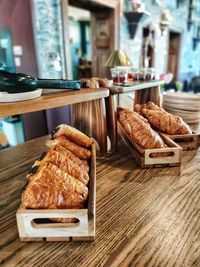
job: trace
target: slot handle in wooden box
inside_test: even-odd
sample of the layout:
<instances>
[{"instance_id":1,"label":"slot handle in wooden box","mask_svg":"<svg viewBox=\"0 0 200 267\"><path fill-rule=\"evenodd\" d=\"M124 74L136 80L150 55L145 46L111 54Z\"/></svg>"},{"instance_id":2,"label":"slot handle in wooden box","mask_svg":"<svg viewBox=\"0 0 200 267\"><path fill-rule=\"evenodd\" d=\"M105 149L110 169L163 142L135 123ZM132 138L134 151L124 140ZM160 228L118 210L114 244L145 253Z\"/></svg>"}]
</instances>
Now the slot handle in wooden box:
<instances>
[{"instance_id":1,"label":"slot handle in wooden box","mask_svg":"<svg viewBox=\"0 0 200 267\"><path fill-rule=\"evenodd\" d=\"M184 149L182 150L190 150L197 149L200 144L199 139L199 134L198 134L194 131L192 131L192 134L174 135L170 135L162 133L158 133L163 136L161 137L166 136L172 140L176 143Z\"/></svg>"},{"instance_id":2,"label":"slot handle in wooden box","mask_svg":"<svg viewBox=\"0 0 200 267\"><path fill-rule=\"evenodd\" d=\"M21 206L17 213L17 219L18 227L20 231L20 236L23 237L31 236L34 237L55 237L60 235L73 236L88 236L88 228L87 209L70 210L68 209L59 209L50 211L40 210L30 210L26 209L26 214L24 214L24 210ZM77 224L73 225L74 224L60 223L45 224L39 227L35 227L33 223L32 223L34 219L44 218L48 219L49 218L58 218L58 213L60 218L72 218L76 217L79 221L78 226ZM45 228L45 233L44 231Z\"/></svg>"}]
</instances>

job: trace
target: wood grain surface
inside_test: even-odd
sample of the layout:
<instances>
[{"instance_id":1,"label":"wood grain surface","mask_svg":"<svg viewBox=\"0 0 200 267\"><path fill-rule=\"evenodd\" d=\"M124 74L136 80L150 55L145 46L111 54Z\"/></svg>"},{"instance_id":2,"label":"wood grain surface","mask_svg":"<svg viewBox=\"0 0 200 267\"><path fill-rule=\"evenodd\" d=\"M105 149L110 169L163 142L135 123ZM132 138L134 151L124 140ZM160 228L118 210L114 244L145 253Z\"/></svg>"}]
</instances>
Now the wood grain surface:
<instances>
[{"instance_id":1,"label":"wood grain surface","mask_svg":"<svg viewBox=\"0 0 200 267\"><path fill-rule=\"evenodd\" d=\"M91 101L80 103L73 105L72 118L74 127L80 130L86 134L93 137L98 143L99 145L100 150L103 154L107 152L107 133L106 114L105 105L105 101L102 97L102 99L99 99Z\"/></svg>"},{"instance_id":2,"label":"wood grain surface","mask_svg":"<svg viewBox=\"0 0 200 267\"><path fill-rule=\"evenodd\" d=\"M56 92L45 95L43 95L40 97L32 100L15 102L11 103L0 103L0 117L4 117L12 115L23 114L25 113L37 111L49 109L66 105L71 104L79 103L107 97L109 94L109 90L105 88L99 88L97 89L82 89L74 91L60 92L56 93Z\"/></svg>"},{"instance_id":3,"label":"wood grain surface","mask_svg":"<svg viewBox=\"0 0 200 267\"><path fill-rule=\"evenodd\" d=\"M130 81L129 86L113 85L113 86L109 88L111 94L115 95L116 94L121 94L135 91L140 90L156 87L158 87L163 84L164 84L164 81L162 80L155 80L151 81L137 81L131 82Z\"/></svg>"},{"instance_id":4,"label":"wood grain surface","mask_svg":"<svg viewBox=\"0 0 200 267\"><path fill-rule=\"evenodd\" d=\"M0 266L17 267L46 266L50 267L105 266L116 266L177 267L200 266L200 150L184 151L181 167L176 167L140 170L121 141L116 151L105 156L97 159L97 203L96 226L96 240L92 242L47 242L23 243L19 241L15 215L20 203L21 190L25 182L25 176L34 159L44 150L45 137L40 139L0 152L0 259Z\"/></svg>"}]
</instances>

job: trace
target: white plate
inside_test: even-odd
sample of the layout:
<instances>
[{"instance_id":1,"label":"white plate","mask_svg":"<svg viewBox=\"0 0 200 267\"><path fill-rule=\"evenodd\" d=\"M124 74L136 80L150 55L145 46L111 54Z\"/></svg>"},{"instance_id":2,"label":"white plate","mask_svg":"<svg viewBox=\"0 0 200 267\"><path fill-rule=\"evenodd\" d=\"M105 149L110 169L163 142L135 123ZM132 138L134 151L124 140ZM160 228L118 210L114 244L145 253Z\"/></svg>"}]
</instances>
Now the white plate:
<instances>
[{"instance_id":1,"label":"white plate","mask_svg":"<svg viewBox=\"0 0 200 267\"><path fill-rule=\"evenodd\" d=\"M38 90L22 93L11 94L4 92L0 92L0 102L2 103L9 102L13 102L29 100L34 99L41 96L42 92L42 89L36 89Z\"/></svg>"}]
</instances>

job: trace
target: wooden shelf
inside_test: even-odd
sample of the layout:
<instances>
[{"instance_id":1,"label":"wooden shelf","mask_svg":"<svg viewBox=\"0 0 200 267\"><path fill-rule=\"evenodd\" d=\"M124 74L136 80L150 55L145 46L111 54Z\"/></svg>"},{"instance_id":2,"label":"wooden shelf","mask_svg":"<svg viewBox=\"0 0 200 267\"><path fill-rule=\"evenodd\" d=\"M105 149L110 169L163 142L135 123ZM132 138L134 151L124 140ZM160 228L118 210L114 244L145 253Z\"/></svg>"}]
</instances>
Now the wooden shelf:
<instances>
[{"instance_id":1,"label":"wooden shelf","mask_svg":"<svg viewBox=\"0 0 200 267\"><path fill-rule=\"evenodd\" d=\"M77 91L59 92L55 92L55 89L54 92L56 93L45 94L38 98L32 100L8 103L0 103L0 117L4 117L14 115L27 113L37 111L49 109L58 107L66 105L79 103L107 97L109 96L109 90L105 88L100 88L96 89L81 89Z\"/></svg>"},{"instance_id":2,"label":"wooden shelf","mask_svg":"<svg viewBox=\"0 0 200 267\"><path fill-rule=\"evenodd\" d=\"M122 86L114 85L113 86L109 88L111 94L119 94L126 93L138 90L145 89L146 89L159 86L165 83L164 82L163 80L155 80L153 81L145 81L143 82L139 81L131 83L130 84L126 86Z\"/></svg>"}]
</instances>

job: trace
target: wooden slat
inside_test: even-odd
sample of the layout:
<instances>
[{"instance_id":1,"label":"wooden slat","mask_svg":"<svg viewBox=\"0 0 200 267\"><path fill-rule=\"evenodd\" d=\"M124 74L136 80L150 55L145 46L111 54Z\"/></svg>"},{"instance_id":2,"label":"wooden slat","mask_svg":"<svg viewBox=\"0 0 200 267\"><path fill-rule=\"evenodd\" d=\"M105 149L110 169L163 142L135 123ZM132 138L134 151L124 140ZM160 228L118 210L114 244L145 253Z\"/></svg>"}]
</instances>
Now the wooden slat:
<instances>
[{"instance_id":1,"label":"wooden slat","mask_svg":"<svg viewBox=\"0 0 200 267\"><path fill-rule=\"evenodd\" d=\"M0 117L4 117L12 115L22 114L36 111L49 109L66 105L71 104L79 103L107 97L109 94L109 90L104 88L101 88L97 89L82 89L74 91L62 92L45 95L33 100L24 101L9 103L0 103Z\"/></svg>"},{"instance_id":2,"label":"wooden slat","mask_svg":"<svg viewBox=\"0 0 200 267\"><path fill-rule=\"evenodd\" d=\"M199 192L200 188L199 177L200 150L184 151L181 167L143 169L139 168L124 144L120 142L115 152L97 158L97 189L96 238L94 243L86 242L46 242L24 243L19 241L15 215L20 203L21 189L25 181L25 176L33 155L40 154L44 148L39 140L19 146L15 150L9 149L9 153L0 152L0 237L0 266L5 267L17 267L32 266L36 267L47 266L71 267L94 266L146 266L150 267L167 266L175 266L179 267L190 266L196 267L200 266L199 251L199 223L200 219L199 210L200 196Z\"/></svg>"}]
</instances>

